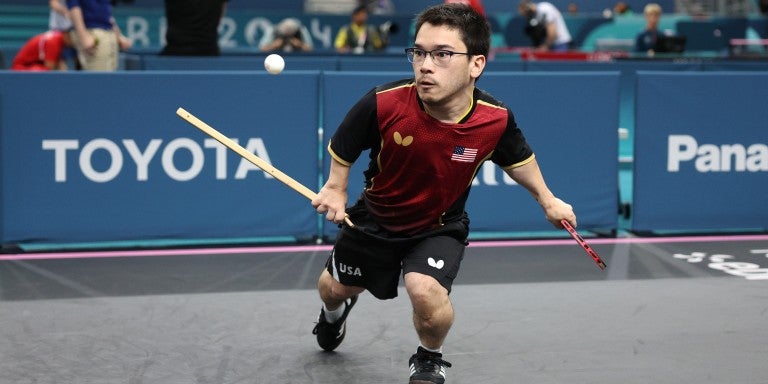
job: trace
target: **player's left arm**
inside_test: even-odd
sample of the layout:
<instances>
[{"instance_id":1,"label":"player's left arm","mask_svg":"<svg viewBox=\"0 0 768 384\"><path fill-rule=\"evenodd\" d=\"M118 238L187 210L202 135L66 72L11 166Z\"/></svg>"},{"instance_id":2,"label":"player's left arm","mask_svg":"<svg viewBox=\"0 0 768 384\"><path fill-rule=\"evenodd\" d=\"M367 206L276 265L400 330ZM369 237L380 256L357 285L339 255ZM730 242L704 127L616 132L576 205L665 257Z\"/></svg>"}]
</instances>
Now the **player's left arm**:
<instances>
[{"instance_id":1,"label":"player's left arm","mask_svg":"<svg viewBox=\"0 0 768 384\"><path fill-rule=\"evenodd\" d=\"M547 186L541 171L535 157L531 156L529 160L519 165L515 165L504 169L507 174L516 182L527 190L541 206L544 211L546 219L556 227L562 229L563 227L560 222L563 218L567 220L574 226L576 226L576 217L571 205L556 197Z\"/></svg>"}]
</instances>

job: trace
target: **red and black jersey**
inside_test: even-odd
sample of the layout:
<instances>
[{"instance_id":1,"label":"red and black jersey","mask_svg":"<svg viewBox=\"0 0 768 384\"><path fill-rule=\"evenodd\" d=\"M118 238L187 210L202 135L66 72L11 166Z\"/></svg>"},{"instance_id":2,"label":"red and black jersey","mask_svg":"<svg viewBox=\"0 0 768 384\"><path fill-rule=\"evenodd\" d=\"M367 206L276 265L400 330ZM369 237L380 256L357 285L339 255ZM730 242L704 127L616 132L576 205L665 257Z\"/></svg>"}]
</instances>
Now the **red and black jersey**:
<instances>
[{"instance_id":1,"label":"red and black jersey","mask_svg":"<svg viewBox=\"0 0 768 384\"><path fill-rule=\"evenodd\" d=\"M353 106L332 138L329 147L330 154L342 164L351 165L364 150L371 150L369 167L365 173L366 185L363 196L369 212L383 228L391 232L412 235L437 227L446 219L456 218L463 214L471 183L482 163L488 159L506 169L525 164L533 159L533 153L516 123L512 112L486 92L476 88L473 93L473 103L466 116L456 123L443 123L426 113L418 97L413 79L405 79L374 88Z\"/></svg>"}]
</instances>

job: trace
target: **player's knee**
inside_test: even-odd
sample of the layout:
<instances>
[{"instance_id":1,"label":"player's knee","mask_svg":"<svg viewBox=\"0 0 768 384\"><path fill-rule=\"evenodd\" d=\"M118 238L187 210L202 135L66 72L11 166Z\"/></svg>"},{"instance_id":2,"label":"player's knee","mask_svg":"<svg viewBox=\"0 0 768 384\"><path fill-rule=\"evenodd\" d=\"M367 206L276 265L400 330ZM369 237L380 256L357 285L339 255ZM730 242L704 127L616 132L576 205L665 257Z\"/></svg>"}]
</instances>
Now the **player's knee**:
<instances>
[{"instance_id":1,"label":"player's knee","mask_svg":"<svg viewBox=\"0 0 768 384\"><path fill-rule=\"evenodd\" d=\"M338 296L338 290L335 286L339 284L327 271L323 271L318 281L317 287L320 295L323 301L327 302L331 300L342 300L336 296Z\"/></svg>"},{"instance_id":2,"label":"player's knee","mask_svg":"<svg viewBox=\"0 0 768 384\"><path fill-rule=\"evenodd\" d=\"M426 275L416 274L408 274L406 278L406 289L408 293L415 311L419 313L429 314L434 308L439 308L449 304L447 289L440 285L438 281L431 277Z\"/></svg>"},{"instance_id":3,"label":"player's knee","mask_svg":"<svg viewBox=\"0 0 768 384\"><path fill-rule=\"evenodd\" d=\"M359 294L364 289L357 287L345 286L339 282L326 271L323 272L318 282L318 290L323 301L328 302L335 302L333 301L341 302L356 294Z\"/></svg>"},{"instance_id":4,"label":"player's knee","mask_svg":"<svg viewBox=\"0 0 768 384\"><path fill-rule=\"evenodd\" d=\"M345 300L359 292L355 289L344 285L336 281L331 285L331 289L330 293L333 298L337 300Z\"/></svg>"}]
</instances>

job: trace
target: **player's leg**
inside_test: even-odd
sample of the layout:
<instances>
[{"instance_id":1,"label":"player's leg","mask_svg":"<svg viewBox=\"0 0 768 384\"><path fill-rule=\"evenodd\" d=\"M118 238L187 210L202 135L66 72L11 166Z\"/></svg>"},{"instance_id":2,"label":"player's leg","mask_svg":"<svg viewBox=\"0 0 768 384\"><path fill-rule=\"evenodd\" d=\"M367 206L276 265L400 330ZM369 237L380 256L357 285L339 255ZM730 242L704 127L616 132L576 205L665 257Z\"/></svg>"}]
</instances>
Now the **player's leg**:
<instances>
[{"instance_id":1,"label":"player's leg","mask_svg":"<svg viewBox=\"0 0 768 384\"><path fill-rule=\"evenodd\" d=\"M413 307L413 323L422 346L430 350L439 351L453 323L454 317L453 308L446 288L441 285L435 278L421 273L411 272L404 275L405 286Z\"/></svg>"},{"instance_id":2,"label":"player's leg","mask_svg":"<svg viewBox=\"0 0 768 384\"><path fill-rule=\"evenodd\" d=\"M442 345L453 323L454 313L449 296L453 281L457 275L464 254L465 242L451 236L438 236L425 239L410 251L403 261L403 267L405 286L413 307L413 321L420 343L416 353L409 360L411 374L410 383L444 383L446 374L445 368L452 365L442 359Z\"/></svg>"},{"instance_id":3,"label":"player's leg","mask_svg":"<svg viewBox=\"0 0 768 384\"><path fill-rule=\"evenodd\" d=\"M340 345L346 334L346 319L357 300L358 296L364 289L363 287L347 286L342 284L334 278L328 270L323 270L318 281L318 291L323 305L319 314L317 324L313 330L313 334L317 335L317 340L320 347L327 351L332 351ZM328 262L332 262L332 257Z\"/></svg>"},{"instance_id":4,"label":"player's leg","mask_svg":"<svg viewBox=\"0 0 768 384\"><path fill-rule=\"evenodd\" d=\"M318 280L318 291L323 304L317 325L313 331L317 336L318 343L324 350L333 351L343 340L346 333L346 320L360 293L365 289L380 300L396 297L400 270L400 261L387 241L378 241L366 236L355 229L351 229L345 226L338 235L336 243Z\"/></svg>"},{"instance_id":5,"label":"player's leg","mask_svg":"<svg viewBox=\"0 0 768 384\"><path fill-rule=\"evenodd\" d=\"M361 287L351 286L346 286L334 279L327 269L324 269L321 274L318 280L318 292L325 307L329 310L336 310L350 298L359 294L365 289Z\"/></svg>"}]
</instances>

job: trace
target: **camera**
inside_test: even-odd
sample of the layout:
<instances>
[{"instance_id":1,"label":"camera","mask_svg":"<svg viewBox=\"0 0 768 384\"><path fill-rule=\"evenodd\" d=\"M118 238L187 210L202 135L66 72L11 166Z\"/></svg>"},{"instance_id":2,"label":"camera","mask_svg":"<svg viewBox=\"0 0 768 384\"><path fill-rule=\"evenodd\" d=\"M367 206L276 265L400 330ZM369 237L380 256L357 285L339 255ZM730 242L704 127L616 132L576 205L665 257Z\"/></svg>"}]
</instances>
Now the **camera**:
<instances>
[{"instance_id":1,"label":"camera","mask_svg":"<svg viewBox=\"0 0 768 384\"><path fill-rule=\"evenodd\" d=\"M378 26L378 30L379 34L384 46L388 45L390 35L398 33L399 29L399 25L391 21L386 21Z\"/></svg>"},{"instance_id":2,"label":"camera","mask_svg":"<svg viewBox=\"0 0 768 384\"><path fill-rule=\"evenodd\" d=\"M285 40L289 40L293 38L301 39L301 33L298 29L296 32L292 33L277 33L274 38L279 38Z\"/></svg>"},{"instance_id":3,"label":"camera","mask_svg":"<svg viewBox=\"0 0 768 384\"><path fill-rule=\"evenodd\" d=\"M387 37L391 34L396 34L399 30L399 26L398 24L391 21L387 21L383 23L378 26L379 32L382 36L383 37Z\"/></svg>"}]
</instances>

